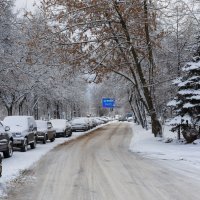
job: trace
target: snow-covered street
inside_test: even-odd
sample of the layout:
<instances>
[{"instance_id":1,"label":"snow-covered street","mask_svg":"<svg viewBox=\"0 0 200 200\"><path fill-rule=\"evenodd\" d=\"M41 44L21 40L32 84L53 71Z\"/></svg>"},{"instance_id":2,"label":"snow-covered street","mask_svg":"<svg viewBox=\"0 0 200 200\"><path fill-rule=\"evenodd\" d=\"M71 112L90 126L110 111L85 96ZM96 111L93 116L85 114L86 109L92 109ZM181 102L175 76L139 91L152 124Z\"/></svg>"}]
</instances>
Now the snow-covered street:
<instances>
[{"instance_id":1,"label":"snow-covered street","mask_svg":"<svg viewBox=\"0 0 200 200\"><path fill-rule=\"evenodd\" d=\"M186 175L192 178L199 179L200 181L200 177L196 174L192 173L200 168L200 158L199 154L200 148L198 141L196 141L196 144L190 144L178 143L176 139L175 140L176 135L169 130L170 128L169 126L165 126L163 130L164 132L164 139L156 138L151 134L151 130L145 130L140 126L136 124L132 123L123 122L124 125L131 126L133 134L133 136L130 142L129 150L135 154L137 154L141 157L143 157L157 161L162 165L166 166L172 170L175 171L181 175ZM15 151L12 158L7 159L3 159L3 175L0 179L0 197L6 196L7 186L9 182L14 180L25 170L31 167L40 159L47 153L55 147L63 143L77 138L91 131L87 132L73 132L72 137L68 138L58 138L53 142L48 142L46 145L42 144L37 144L37 148L33 150L29 149L28 151L24 153L19 151ZM170 143L165 143L169 138L175 139Z\"/></svg>"},{"instance_id":2,"label":"snow-covered street","mask_svg":"<svg viewBox=\"0 0 200 200\"><path fill-rule=\"evenodd\" d=\"M9 182L14 180L16 178L25 170L32 166L43 156L48 152L60 144L77 138L90 132L91 131L88 131L84 132L73 132L72 136L68 138L58 138L53 142L47 142L47 144L38 143L36 149L30 149L26 152L21 152L17 150L15 151L14 152L12 157L7 159L3 159L3 171L2 176L0 179L0 197L2 196L6 196L7 185L9 185Z\"/></svg>"},{"instance_id":3,"label":"snow-covered street","mask_svg":"<svg viewBox=\"0 0 200 200\"><path fill-rule=\"evenodd\" d=\"M136 0L128 1L122 0L104 1L44 0L0 0L0 188L0 200L124 200L200 200L198 192L200 188L200 125L200 33L199 29L200 19L200 0L170 0L166 1Z\"/></svg>"},{"instance_id":4,"label":"snow-covered street","mask_svg":"<svg viewBox=\"0 0 200 200\"><path fill-rule=\"evenodd\" d=\"M169 200L173 199L180 200L200 199L197 191L199 191L200 172L191 166L187 167L181 160L178 165L173 164L178 161L170 160L151 159L152 157L146 158L136 153L132 153L128 150L132 135L131 123L124 123L113 123L96 130L90 134L74 141L60 146L49 153L33 166L24 174L24 178L20 184L16 183L16 186L11 188L6 199L13 200L25 200L29 199L44 200L53 200L57 199L62 200L68 199L73 200L81 199L86 200L100 200L98 199L121 200L125 198L131 200L134 198L138 200L153 200L158 199ZM135 133L140 128L134 130ZM139 143L142 144L142 139Z\"/></svg>"}]
</instances>

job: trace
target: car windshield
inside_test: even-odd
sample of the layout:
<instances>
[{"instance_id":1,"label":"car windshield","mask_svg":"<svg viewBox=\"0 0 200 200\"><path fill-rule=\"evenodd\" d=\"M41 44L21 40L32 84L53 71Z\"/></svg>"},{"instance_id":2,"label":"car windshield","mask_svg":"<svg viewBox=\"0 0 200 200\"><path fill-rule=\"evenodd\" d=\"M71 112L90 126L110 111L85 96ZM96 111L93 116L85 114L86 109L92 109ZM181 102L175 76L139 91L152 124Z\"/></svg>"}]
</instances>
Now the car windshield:
<instances>
[{"instance_id":1,"label":"car windshield","mask_svg":"<svg viewBox=\"0 0 200 200\"><path fill-rule=\"evenodd\" d=\"M37 129L40 130L47 129L47 122L40 120L36 120Z\"/></svg>"},{"instance_id":2,"label":"car windshield","mask_svg":"<svg viewBox=\"0 0 200 200\"><path fill-rule=\"evenodd\" d=\"M17 127L15 126L19 127L23 127L27 128L28 127L27 118L19 116L7 116L9 117L5 117L5 119L3 121L4 125L6 126L13 127Z\"/></svg>"},{"instance_id":3,"label":"car windshield","mask_svg":"<svg viewBox=\"0 0 200 200\"><path fill-rule=\"evenodd\" d=\"M66 126L66 120L59 119L61 120L58 119L57 120L53 120L49 121L51 122L53 127L56 128L61 128Z\"/></svg>"}]
</instances>

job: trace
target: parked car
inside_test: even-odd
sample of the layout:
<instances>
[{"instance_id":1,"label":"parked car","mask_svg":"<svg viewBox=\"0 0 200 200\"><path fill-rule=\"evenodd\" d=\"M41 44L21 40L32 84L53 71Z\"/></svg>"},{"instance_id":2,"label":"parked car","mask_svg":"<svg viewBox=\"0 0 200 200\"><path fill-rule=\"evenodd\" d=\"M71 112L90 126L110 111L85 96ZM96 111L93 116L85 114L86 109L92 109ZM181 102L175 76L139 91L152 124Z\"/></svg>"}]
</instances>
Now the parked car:
<instances>
[{"instance_id":1,"label":"parked car","mask_svg":"<svg viewBox=\"0 0 200 200\"><path fill-rule=\"evenodd\" d=\"M47 121L41 120L36 120L37 130L37 141L42 141L44 145L45 143L46 145L46 141L49 140L52 142L54 141L56 136L56 132L55 129L53 129L52 123Z\"/></svg>"},{"instance_id":2,"label":"parked car","mask_svg":"<svg viewBox=\"0 0 200 200\"><path fill-rule=\"evenodd\" d=\"M3 124L0 121L0 152L4 152L3 153L4 158L8 158L12 156L13 154L13 139L11 135L10 135L8 131L11 129L7 126L4 128Z\"/></svg>"},{"instance_id":3,"label":"parked car","mask_svg":"<svg viewBox=\"0 0 200 200\"><path fill-rule=\"evenodd\" d=\"M104 121L101 117L97 117L97 119L99 122L99 124L105 124L105 119Z\"/></svg>"},{"instance_id":4,"label":"parked car","mask_svg":"<svg viewBox=\"0 0 200 200\"><path fill-rule=\"evenodd\" d=\"M76 118L72 119L70 123L71 123L72 129L72 131L79 131L83 130L81 131L86 131L90 129L90 124L88 120L86 119L88 118L84 118L80 117L81 118Z\"/></svg>"},{"instance_id":5,"label":"parked car","mask_svg":"<svg viewBox=\"0 0 200 200\"><path fill-rule=\"evenodd\" d=\"M85 119L89 124L89 129L91 129L95 127L95 125L91 117L85 117Z\"/></svg>"},{"instance_id":6,"label":"parked car","mask_svg":"<svg viewBox=\"0 0 200 200\"><path fill-rule=\"evenodd\" d=\"M28 149L28 145L30 145L31 149L37 148L36 147L37 129L36 123L34 117L30 116L8 116L4 118L3 123L5 126L9 126L10 128L10 133L12 134L13 140L13 146L21 149L21 151L26 152Z\"/></svg>"},{"instance_id":7,"label":"parked car","mask_svg":"<svg viewBox=\"0 0 200 200\"><path fill-rule=\"evenodd\" d=\"M56 137L64 136L65 137L70 137L72 134L71 124L66 120L64 119L53 119L49 121L52 123L54 130L55 128L56 133Z\"/></svg>"},{"instance_id":8,"label":"parked car","mask_svg":"<svg viewBox=\"0 0 200 200\"><path fill-rule=\"evenodd\" d=\"M129 122L133 122L133 117L128 117L127 120Z\"/></svg>"}]
</instances>

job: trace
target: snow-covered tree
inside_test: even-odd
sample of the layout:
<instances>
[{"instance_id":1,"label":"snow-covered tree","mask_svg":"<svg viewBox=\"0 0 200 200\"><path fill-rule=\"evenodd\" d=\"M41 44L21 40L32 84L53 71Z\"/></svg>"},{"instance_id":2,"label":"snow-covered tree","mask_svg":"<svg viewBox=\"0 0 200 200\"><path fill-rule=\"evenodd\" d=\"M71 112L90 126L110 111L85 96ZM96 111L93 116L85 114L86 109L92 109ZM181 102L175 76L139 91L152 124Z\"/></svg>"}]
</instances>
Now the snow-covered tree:
<instances>
[{"instance_id":1,"label":"snow-covered tree","mask_svg":"<svg viewBox=\"0 0 200 200\"><path fill-rule=\"evenodd\" d=\"M170 123L174 125L173 130L178 130L179 132L181 128L183 137L185 138L187 142L191 142L197 138L199 134L198 126L195 126L199 123L200 119L200 47L192 60L185 65L182 69L184 76L178 79L174 82L178 87L178 92L174 99L168 103L168 106L172 106L173 107L175 112L176 112L176 116L172 119Z\"/></svg>"}]
</instances>

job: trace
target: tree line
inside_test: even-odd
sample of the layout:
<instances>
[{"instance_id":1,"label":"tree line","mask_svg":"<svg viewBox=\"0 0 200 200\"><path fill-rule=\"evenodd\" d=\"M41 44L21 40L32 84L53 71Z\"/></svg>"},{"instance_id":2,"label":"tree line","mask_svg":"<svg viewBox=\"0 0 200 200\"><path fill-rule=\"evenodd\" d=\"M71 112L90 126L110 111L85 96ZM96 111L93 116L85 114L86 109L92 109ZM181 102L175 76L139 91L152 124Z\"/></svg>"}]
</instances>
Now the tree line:
<instances>
[{"instance_id":1,"label":"tree line","mask_svg":"<svg viewBox=\"0 0 200 200\"><path fill-rule=\"evenodd\" d=\"M34 13L28 12L21 18L16 18L11 11L12 6L8 6L1 20L7 22L7 36L4 35L1 44L4 53L1 64L6 61L6 65L2 64L0 76L3 83L0 97L7 110L18 107L19 113L23 111L37 113L39 104L44 105L40 111L44 109L46 113L54 111L59 111L59 107L68 105L71 115L85 113L84 107L87 84L92 82L97 83L109 90L105 83L111 82L114 86L111 93L116 93L121 102L127 102L134 113L135 121L145 128L147 124L147 117L150 117L154 136L162 136L162 121L167 118L181 116L182 121L189 111L186 111L181 114L168 102L174 98L179 90L179 86L171 83L175 79L187 76L188 71L182 69L191 61L193 57L198 55L199 39L199 2L179 0L170 1L154 0L126 0L122 1L112 0L93 1L57 0L43 0L38 8ZM196 102L190 114L198 113L198 102ZM194 117L193 124L186 123L192 130L199 119ZM198 81L185 86L198 88ZM182 122L177 125L186 131ZM94 92L102 93L102 87ZM5 26L0 29L5 34ZM6 0L0 0L6 3L13 2ZM193 73L198 76L198 69ZM4 79L9 79L8 84ZM98 108L96 112L102 112Z\"/></svg>"}]
</instances>

